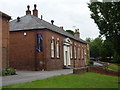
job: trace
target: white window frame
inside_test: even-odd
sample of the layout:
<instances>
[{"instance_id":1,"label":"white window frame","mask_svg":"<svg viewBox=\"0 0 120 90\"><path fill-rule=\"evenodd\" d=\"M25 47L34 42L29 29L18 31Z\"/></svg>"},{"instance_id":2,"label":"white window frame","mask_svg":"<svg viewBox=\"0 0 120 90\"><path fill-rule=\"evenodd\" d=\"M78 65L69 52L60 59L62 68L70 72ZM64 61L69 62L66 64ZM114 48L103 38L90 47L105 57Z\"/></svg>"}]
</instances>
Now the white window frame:
<instances>
[{"instance_id":1,"label":"white window frame","mask_svg":"<svg viewBox=\"0 0 120 90\"><path fill-rule=\"evenodd\" d=\"M82 58L84 61L84 48L82 46Z\"/></svg>"},{"instance_id":2,"label":"white window frame","mask_svg":"<svg viewBox=\"0 0 120 90\"><path fill-rule=\"evenodd\" d=\"M80 61L80 47L78 47L78 58Z\"/></svg>"},{"instance_id":3,"label":"white window frame","mask_svg":"<svg viewBox=\"0 0 120 90\"><path fill-rule=\"evenodd\" d=\"M59 44L59 40L57 40L56 47L56 54L57 58L60 58L60 49Z\"/></svg>"},{"instance_id":4,"label":"white window frame","mask_svg":"<svg viewBox=\"0 0 120 90\"><path fill-rule=\"evenodd\" d=\"M70 45L70 58L72 59L73 58L72 53L72 45Z\"/></svg>"},{"instance_id":5,"label":"white window frame","mask_svg":"<svg viewBox=\"0 0 120 90\"><path fill-rule=\"evenodd\" d=\"M74 58L77 59L76 52L76 44L74 47Z\"/></svg>"},{"instance_id":6,"label":"white window frame","mask_svg":"<svg viewBox=\"0 0 120 90\"><path fill-rule=\"evenodd\" d=\"M52 37L51 44L51 58L54 58L55 56L55 52L54 41L54 37Z\"/></svg>"}]
</instances>

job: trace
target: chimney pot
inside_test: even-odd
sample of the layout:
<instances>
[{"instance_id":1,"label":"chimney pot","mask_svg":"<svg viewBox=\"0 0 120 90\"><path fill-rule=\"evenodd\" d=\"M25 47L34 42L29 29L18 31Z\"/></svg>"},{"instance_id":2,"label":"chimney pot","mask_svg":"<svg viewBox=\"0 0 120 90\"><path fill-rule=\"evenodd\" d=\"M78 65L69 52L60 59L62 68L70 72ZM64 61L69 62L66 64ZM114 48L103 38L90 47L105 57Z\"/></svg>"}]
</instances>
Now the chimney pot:
<instances>
[{"instance_id":1,"label":"chimney pot","mask_svg":"<svg viewBox=\"0 0 120 90\"><path fill-rule=\"evenodd\" d=\"M51 24L53 25L54 24L54 20L51 20Z\"/></svg>"},{"instance_id":2,"label":"chimney pot","mask_svg":"<svg viewBox=\"0 0 120 90\"><path fill-rule=\"evenodd\" d=\"M20 22L20 17L17 17L17 22Z\"/></svg>"},{"instance_id":3,"label":"chimney pot","mask_svg":"<svg viewBox=\"0 0 120 90\"><path fill-rule=\"evenodd\" d=\"M33 13L34 16L38 17L38 10L36 8L37 6L38 5L34 4L34 8Z\"/></svg>"},{"instance_id":4,"label":"chimney pot","mask_svg":"<svg viewBox=\"0 0 120 90\"><path fill-rule=\"evenodd\" d=\"M30 6L28 5L27 7L29 11L30 7Z\"/></svg>"},{"instance_id":5,"label":"chimney pot","mask_svg":"<svg viewBox=\"0 0 120 90\"><path fill-rule=\"evenodd\" d=\"M34 6L35 11L37 6L35 3Z\"/></svg>"},{"instance_id":6,"label":"chimney pot","mask_svg":"<svg viewBox=\"0 0 120 90\"><path fill-rule=\"evenodd\" d=\"M41 15L41 21L43 19L43 15Z\"/></svg>"}]
</instances>

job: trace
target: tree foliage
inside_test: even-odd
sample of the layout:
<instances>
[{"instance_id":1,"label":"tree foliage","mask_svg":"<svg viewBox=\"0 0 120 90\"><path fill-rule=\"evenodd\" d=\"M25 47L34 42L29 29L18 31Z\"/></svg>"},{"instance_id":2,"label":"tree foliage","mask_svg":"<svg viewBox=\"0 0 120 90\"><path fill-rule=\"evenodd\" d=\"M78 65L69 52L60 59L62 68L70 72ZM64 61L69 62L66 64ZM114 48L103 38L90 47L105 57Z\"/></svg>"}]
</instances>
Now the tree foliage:
<instances>
[{"instance_id":1,"label":"tree foliage","mask_svg":"<svg viewBox=\"0 0 120 90\"><path fill-rule=\"evenodd\" d=\"M113 47L115 54L116 52L116 56L119 57L120 57L120 44L119 46L120 40L120 1L118 2L92 2L88 4L88 6L90 9L91 13L91 17L97 25L100 31L100 35L103 36L107 37L105 38L109 40L114 48Z\"/></svg>"},{"instance_id":2,"label":"tree foliage","mask_svg":"<svg viewBox=\"0 0 120 90\"><path fill-rule=\"evenodd\" d=\"M101 52L103 40L100 38L98 37L94 39L94 40L90 38L88 38L85 40L89 43L90 47L90 55L91 57L95 57L96 58L101 57Z\"/></svg>"},{"instance_id":3,"label":"tree foliage","mask_svg":"<svg viewBox=\"0 0 120 90\"><path fill-rule=\"evenodd\" d=\"M74 35L74 31L70 30L67 30L65 31L71 34Z\"/></svg>"}]
</instances>

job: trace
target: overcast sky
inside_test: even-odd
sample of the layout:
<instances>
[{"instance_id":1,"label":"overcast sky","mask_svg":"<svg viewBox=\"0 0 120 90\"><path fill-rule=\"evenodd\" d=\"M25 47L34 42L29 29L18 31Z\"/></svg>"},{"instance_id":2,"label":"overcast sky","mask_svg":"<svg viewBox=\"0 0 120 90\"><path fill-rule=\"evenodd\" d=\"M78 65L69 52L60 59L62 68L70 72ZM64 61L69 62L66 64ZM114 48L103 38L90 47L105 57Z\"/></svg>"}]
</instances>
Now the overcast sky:
<instances>
[{"instance_id":1,"label":"overcast sky","mask_svg":"<svg viewBox=\"0 0 120 90\"><path fill-rule=\"evenodd\" d=\"M92 38L96 38L99 34L99 31L96 24L93 22L95 21L90 18L90 13L87 3L90 1L88 0L0 0L0 11L6 13L12 17L12 19L16 19L18 16L20 17L25 15L25 11L27 10L27 5L30 5L30 10L32 11L35 3L36 5L37 3L37 8L39 12L39 18L42 14L43 15L43 19L49 22L52 20L56 21L53 23L58 26L63 26L65 30L67 29L74 30L75 28L79 28L80 30L80 37L85 40L88 37Z\"/></svg>"}]
</instances>

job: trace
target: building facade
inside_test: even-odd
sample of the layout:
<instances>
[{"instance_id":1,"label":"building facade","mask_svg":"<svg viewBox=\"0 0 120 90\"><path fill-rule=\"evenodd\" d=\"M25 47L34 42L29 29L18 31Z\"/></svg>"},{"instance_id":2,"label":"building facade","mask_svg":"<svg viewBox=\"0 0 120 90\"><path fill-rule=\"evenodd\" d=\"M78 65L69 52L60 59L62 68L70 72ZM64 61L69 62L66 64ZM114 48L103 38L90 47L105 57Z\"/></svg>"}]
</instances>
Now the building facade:
<instances>
[{"instance_id":1,"label":"building facade","mask_svg":"<svg viewBox=\"0 0 120 90\"><path fill-rule=\"evenodd\" d=\"M26 15L22 17L18 17L18 18L10 22L10 65L15 68L21 70L53 70L65 68L76 67L82 67L86 65L86 57L88 53L86 52L87 50L87 43L78 37L79 35L74 36L65 31L64 31L62 27L58 27L54 25L54 21L52 20L51 19L51 23L46 22L42 17L41 15L41 18L38 18L38 10L36 9L36 5L34 5L33 15L31 15L30 7L28 5L28 10L26 11ZM79 30L76 30L76 34L78 34Z\"/></svg>"},{"instance_id":2,"label":"building facade","mask_svg":"<svg viewBox=\"0 0 120 90\"><path fill-rule=\"evenodd\" d=\"M0 68L6 68L9 64L9 20L12 18L10 16L0 11Z\"/></svg>"}]
</instances>

